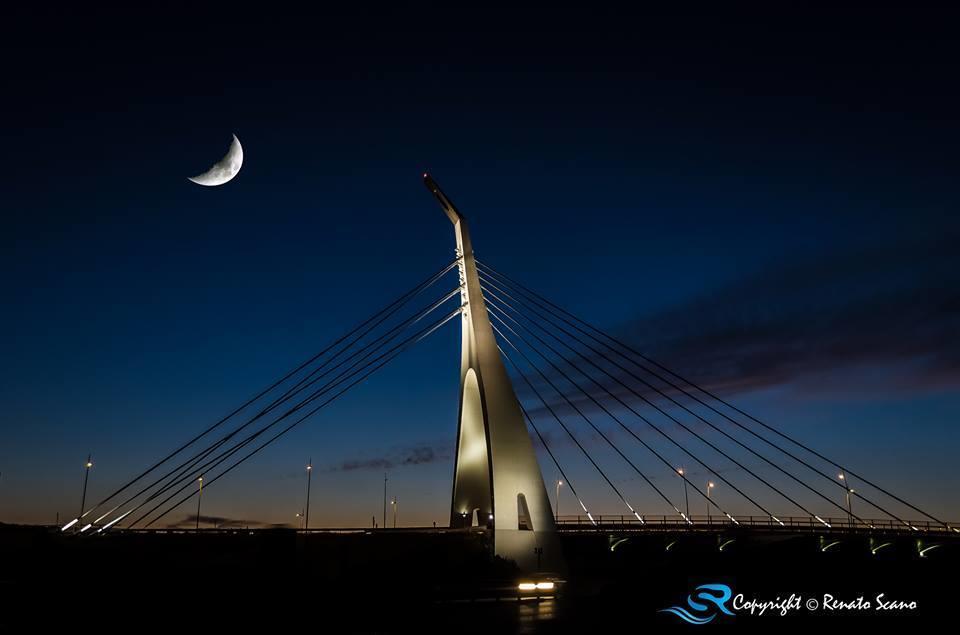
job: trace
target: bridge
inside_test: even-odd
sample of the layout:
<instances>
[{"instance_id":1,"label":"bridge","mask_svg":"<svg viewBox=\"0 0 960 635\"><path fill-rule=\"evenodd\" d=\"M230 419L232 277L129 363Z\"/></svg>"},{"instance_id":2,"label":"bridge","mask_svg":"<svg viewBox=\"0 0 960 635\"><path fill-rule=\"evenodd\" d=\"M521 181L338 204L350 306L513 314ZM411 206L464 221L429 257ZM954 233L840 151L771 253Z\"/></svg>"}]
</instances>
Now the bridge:
<instances>
[{"instance_id":1,"label":"bridge","mask_svg":"<svg viewBox=\"0 0 960 635\"><path fill-rule=\"evenodd\" d=\"M830 457L776 426L762 420L575 315L533 289L475 257L466 219L428 174L423 180L453 225L457 245L454 258L220 419L166 454L61 528L84 538L109 533L181 533L188 530L163 528L157 523L232 472L398 357L451 322L460 323L461 343L459 412L449 528L312 528L307 507L303 534L340 533L482 532L489 535L492 552L516 563L520 570L562 573L565 567L561 536L605 534L615 546L634 535L811 535L832 547L831 536L865 537L886 547L885 537L916 540L918 554L959 537L958 525L938 518L835 457ZM537 443L579 507L577 515L558 515L552 506L535 449ZM621 509L613 513L591 509L581 481L583 470L572 470L560 448L570 449ZM649 499L640 506L635 487L614 476L617 469L630 471ZM197 533L244 533L248 529L199 530L199 510ZM691 515L691 500L708 514ZM700 480L681 465L697 466ZM712 491L722 483L723 500Z\"/></svg>"},{"instance_id":2,"label":"bridge","mask_svg":"<svg viewBox=\"0 0 960 635\"><path fill-rule=\"evenodd\" d=\"M766 516L738 516L733 523L725 518L713 516L645 516L641 521L630 515L600 514L595 516L575 515L560 516L554 521L557 533L574 534L578 533L591 534L610 532L657 533L670 532L707 532L714 533L733 530L741 532L830 535L896 535L935 538L953 538L956 534L952 529L927 521L916 521L915 526L907 526L889 519L860 519L851 523L847 518L824 518L826 526L816 519L804 516L779 518L779 523ZM298 534L305 535L331 533L397 533L426 532L445 533L463 531L488 531L486 526L451 527L401 526L397 527L317 527L289 529ZM183 534L187 533L224 534L251 533L276 531L276 527L268 529L231 526L222 528L199 528L177 527L137 529L133 528L122 530L128 533L151 534Z\"/></svg>"}]
</instances>

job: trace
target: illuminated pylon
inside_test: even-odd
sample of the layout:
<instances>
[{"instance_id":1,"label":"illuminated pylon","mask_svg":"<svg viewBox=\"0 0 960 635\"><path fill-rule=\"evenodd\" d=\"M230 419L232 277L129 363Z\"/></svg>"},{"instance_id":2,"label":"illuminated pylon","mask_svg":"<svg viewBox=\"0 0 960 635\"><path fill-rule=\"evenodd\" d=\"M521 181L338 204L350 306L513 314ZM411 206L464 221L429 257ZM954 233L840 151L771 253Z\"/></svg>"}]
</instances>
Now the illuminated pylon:
<instances>
[{"instance_id":1,"label":"illuminated pylon","mask_svg":"<svg viewBox=\"0 0 960 635\"><path fill-rule=\"evenodd\" d=\"M425 184L439 201L455 229L463 307L459 420L451 512L451 527L492 527L495 554L514 561L523 571L563 571L564 563L548 497L530 436L511 382L501 359L481 290L467 222L430 176L424 174Z\"/></svg>"}]
</instances>

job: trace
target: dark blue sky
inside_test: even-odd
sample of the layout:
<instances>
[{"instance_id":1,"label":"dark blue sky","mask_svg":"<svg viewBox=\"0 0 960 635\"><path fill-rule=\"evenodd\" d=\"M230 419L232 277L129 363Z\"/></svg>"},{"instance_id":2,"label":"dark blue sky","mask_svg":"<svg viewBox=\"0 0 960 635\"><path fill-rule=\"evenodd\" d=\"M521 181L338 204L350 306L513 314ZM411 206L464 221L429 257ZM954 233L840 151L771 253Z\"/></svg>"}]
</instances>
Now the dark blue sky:
<instances>
[{"instance_id":1,"label":"dark blue sky","mask_svg":"<svg viewBox=\"0 0 960 635\"><path fill-rule=\"evenodd\" d=\"M815 14L797 5L772 13L681 15L565 12L525 15L508 12L394 14L203 14L170 8L168 15L53 11L12 20L19 35L4 42L3 230L0 234L0 399L0 520L47 522L77 511L83 457L94 452L91 498L97 498L452 257L452 229L419 181L429 169L471 220L480 257L711 386L939 513L955 518L959 477L948 467L959 449L960 383L957 184L960 98L954 15ZM427 447L435 460L391 469L391 486L409 523L446 522L455 431L458 339L452 325L203 497L210 516L288 522L302 502L301 467L309 456L322 470L314 487L321 524L367 524L383 493L381 459L397 463ZM241 138L247 156L239 177L221 188L203 188L186 181L224 153L233 132ZM596 509L616 510L599 486L582 485Z\"/></svg>"}]
</instances>

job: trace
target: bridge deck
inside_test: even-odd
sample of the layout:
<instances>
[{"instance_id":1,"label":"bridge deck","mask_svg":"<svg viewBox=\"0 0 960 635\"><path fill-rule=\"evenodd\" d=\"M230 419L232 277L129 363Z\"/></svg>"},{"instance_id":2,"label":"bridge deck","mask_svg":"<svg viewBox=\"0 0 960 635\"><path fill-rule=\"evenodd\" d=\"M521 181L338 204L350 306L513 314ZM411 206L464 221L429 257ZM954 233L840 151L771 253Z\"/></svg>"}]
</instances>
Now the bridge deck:
<instances>
[{"instance_id":1,"label":"bridge deck","mask_svg":"<svg viewBox=\"0 0 960 635\"><path fill-rule=\"evenodd\" d=\"M845 531L861 533L946 534L960 534L960 523L950 523L948 527L929 521L899 521L887 519L868 519L799 517L737 516L732 519L722 516L690 516L690 522L679 516L642 516L642 520L626 515L597 515L592 517L578 515L574 516L561 516L556 520L559 531L600 531L614 529L620 531L676 531L680 530L715 531L734 528L770 531L804 532Z\"/></svg>"},{"instance_id":2,"label":"bridge deck","mask_svg":"<svg viewBox=\"0 0 960 635\"><path fill-rule=\"evenodd\" d=\"M689 523L679 516L644 516L642 521L628 515L597 515L592 518L579 516L560 516L557 520L557 530L563 533L618 532L719 532L732 530L765 533L823 533L890 534L922 536L960 537L960 523L949 523L949 527L926 521L909 521L901 522L885 519L855 519L826 517L821 519L806 517L780 517L776 520L760 516L737 516L734 522L723 516L691 516ZM354 527L315 527L308 529L295 529L299 533L319 534L450 533L484 532L486 528L414 527L383 528ZM111 533L185 534L199 532L193 528L153 528L149 529L113 529ZM200 528L199 533L216 533L231 534L251 532L276 531L272 529L240 527ZM280 531L294 531L294 528L279 528Z\"/></svg>"}]
</instances>

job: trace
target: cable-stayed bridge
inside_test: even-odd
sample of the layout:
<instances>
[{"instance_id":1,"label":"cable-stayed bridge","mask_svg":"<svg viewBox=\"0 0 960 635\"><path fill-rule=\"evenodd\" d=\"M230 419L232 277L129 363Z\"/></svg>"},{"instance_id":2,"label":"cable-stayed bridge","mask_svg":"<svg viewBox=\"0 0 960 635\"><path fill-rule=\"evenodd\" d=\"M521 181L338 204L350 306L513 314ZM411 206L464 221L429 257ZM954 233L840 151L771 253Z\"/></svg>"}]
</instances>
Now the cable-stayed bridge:
<instances>
[{"instance_id":1,"label":"cable-stayed bridge","mask_svg":"<svg viewBox=\"0 0 960 635\"><path fill-rule=\"evenodd\" d=\"M424 181L454 226L457 244L454 258L230 412L167 453L62 528L86 536L115 532L160 531L165 518L301 425L402 354L450 323L461 323L461 381L458 435L449 528L440 531L489 531L495 553L516 562L523 570L563 571L560 534L607 532L613 548L622 537L638 533L728 533L850 535L881 539L885 536L916 539L919 553L960 536L956 524L930 514L901 493L777 427L753 415L575 315L522 282L475 258L466 219L427 174ZM575 516L557 514L561 484L578 505ZM543 479L543 471L559 474L554 505ZM366 532L370 529L316 529L306 518L306 532ZM605 491L602 507L594 507L589 495L599 487ZM547 462L538 464L536 446Z\"/></svg>"}]
</instances>

